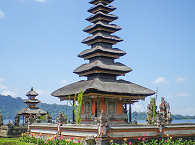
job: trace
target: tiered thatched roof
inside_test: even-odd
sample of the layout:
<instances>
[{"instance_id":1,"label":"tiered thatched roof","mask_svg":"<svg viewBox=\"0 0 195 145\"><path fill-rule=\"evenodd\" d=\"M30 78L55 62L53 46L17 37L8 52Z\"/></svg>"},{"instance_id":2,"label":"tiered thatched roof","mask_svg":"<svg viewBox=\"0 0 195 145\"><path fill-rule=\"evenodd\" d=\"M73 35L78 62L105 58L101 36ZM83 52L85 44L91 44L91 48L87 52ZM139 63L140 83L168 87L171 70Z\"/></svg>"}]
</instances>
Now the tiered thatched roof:
<instances>
[{"instance_id":1,"label":"tiered thatched roof","mask_svg":"<svg viewBox=\"0 0 195 145\"><path fill-rule=\"evenodd\" d=\"M133 83L122 80L117 80L117 76L123 76L129 72L133 70L122 63L115 62L115 60L126 54L125 52L112 46L124 40L111 34L121 30L121 27L110 23L115 20L119 17L109 13L116 9L115 7L108 5L114 0L93 0L88 3L95 5L88 10L93 15L85 19L93 24L85 28L83 31L88 33L91 35L81 42L88 45L92 47L81 52L78 56L87 60L90 62L82 65L76 69L75 69L74 73L78 74L79 76L83 76L87 77L87 80L80 81L66 86L55 91L51 94L62 99L60 100L68 99L68 96L72 96L76 93L78 93L80 89L84 91L85 95L92 93L100 94L108 94L113 97L120 96L125 96L130 100L135 100L143 99L147 96L153 95L155 92L151 90Z\"/></svg>"},{"instance_id":2,"label":"tiered thatched roof","mask_svg":"<svg viewBox=\"0 0 195 145\"><path fill-rule=\"evenodd\" d=\"M36 100L36 96L38 96L38 93L35 91L34 90L32 87L30 91L26 93L26 96L28 96L28 99L25 99L24 102L25 103L27 104L27 107L18 112L19 115L23 115L30 114L28 115L32 114L34 115L39 113L41 114L45 114L48 112L44 112L46 111L39 109L40 108L36 107L36 103L37 104L41 102L37 99Z\"/></svg>"},{"instance_id":3,"label":"tiered thatched roof","mask_svg":"<svg viewBox=\"0 0 195 145\"><path fill-rule=\"evenodd\" d=\"M101 11L105 13L109 13L115 10L116 8L112 6L105 6L104 4L100 3L99 3L95 6L90 8L88 11L89 12L93 14L97 13L97 12Z\"/></svg>"},{"instance_id":4,"label":"tiered thatched roof","mask_svg":"<svg viewBox=\"0 0 195 145\"><path fill-rule=\"evenodd\" d=\"M151 90L141 86L134 83L123 80L106 80L95 79L91 80L85 80L73 83L73 84L68 85L53 92L52 95L55 96L62 97L75 95L75 93L79 93L79 89L86 92L103 92L109 94L109 93L113 94L113 97L115 97L115 95L119 95L124 96L122 95L129 96L139 96L137 97L144 96L149 96L154 94L155 93Z\"/></svg>"}]
</instances>

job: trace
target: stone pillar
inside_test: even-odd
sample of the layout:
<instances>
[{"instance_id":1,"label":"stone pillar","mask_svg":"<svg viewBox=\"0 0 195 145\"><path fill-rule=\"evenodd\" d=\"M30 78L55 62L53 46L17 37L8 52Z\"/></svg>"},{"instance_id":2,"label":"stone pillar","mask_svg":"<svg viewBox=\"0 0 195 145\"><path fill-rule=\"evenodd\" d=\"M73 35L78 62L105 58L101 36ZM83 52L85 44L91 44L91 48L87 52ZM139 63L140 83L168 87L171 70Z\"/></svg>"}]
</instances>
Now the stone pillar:
<instances>
[{"instance_id":1,"label":"stone pillar","mask_svg":"<svg viewBox=\"0 0 195 145\"><path fill-rule=\"evenodd\" d=\"M106 114L106 106L104 98L100 98L100 107L102 110L100 111L104 111L101 113Z\"/></svg>"},{"instance_id":2,"label":"stone pillar","mask_svg":"<svg viewBox=\"0 0 195 145\"><path fill-rule=\"evenodd\" d=\"M133 122L132 121L132 118L131 113L132 115L132 110L131 106L132 104L130 102L129 107L129 123Z\"/></svg>"},{"instance_id":3,"label":"stone pillar","mask_svg":"<svg viewBox=\"0 0 195 145\"><path fill-rule=\"evenodd\" d=\"M73 109L72 115L73 121L73 125L75 122L75 118L74 111ZM74 98L73 100L73 106L72 106L74 109L75 102Z\"/></svg>"},{"instance_id":4,"label":"stone pillar","mask_svg":"<svg viewBox=\"0 0 195 145\"><path fill-rule=\"evenodd\" d=\"M96 107L96 99L94 98L92 98L92 102L91 111L93 116L95 116L95 113L96 109L95 111Z\"/></svg>"},{"instance_id":5,"label":"stone pillar","mask_svg":"<svg viewBox=\"0 0 195 145\"><path fill-rule=\"evenodd\" d=\"M116 109L118 115L122 115L123 114L123 110L122 109L123 105L121 100L118 100L117 104Z\"/></svg>"}]
</instances>

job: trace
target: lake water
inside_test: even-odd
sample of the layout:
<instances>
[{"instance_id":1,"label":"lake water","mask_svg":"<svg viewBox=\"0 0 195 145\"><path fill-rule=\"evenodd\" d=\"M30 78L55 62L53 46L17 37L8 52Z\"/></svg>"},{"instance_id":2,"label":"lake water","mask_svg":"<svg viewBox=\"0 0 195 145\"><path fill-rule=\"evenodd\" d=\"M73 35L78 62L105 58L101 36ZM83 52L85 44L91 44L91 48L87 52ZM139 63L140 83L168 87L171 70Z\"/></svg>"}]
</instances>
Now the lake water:
<instances>
[{"instance_id":1,"label":"lake water","mask_svg":"<svg viewBox=\"0 0 195 145\"><path fill-rule=\"evenodd\" d=\"M182 120L173 120L172 123L195 123L195 119L184 119ZM138 123L146 123L146 121L144 120L137 120Z\"/></svg>"}]
</instances>

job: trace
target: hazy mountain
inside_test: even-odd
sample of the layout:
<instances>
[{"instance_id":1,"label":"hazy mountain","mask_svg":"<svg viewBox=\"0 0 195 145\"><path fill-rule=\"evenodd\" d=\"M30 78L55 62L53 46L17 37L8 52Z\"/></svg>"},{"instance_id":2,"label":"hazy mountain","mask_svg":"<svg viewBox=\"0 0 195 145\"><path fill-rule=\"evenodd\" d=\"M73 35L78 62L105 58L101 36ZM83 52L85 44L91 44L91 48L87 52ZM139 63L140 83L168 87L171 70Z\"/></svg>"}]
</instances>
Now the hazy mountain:
<instances>
[{"instance_id":1,"label":"hazy mountain","mask_svg":"<svg viewBox=\"0 0 195 145\"><path fill-rule=\"evenodd\" d=\"M4 96L0 95L0 111L3 115L4 119L8 119L13 120L17 113L19 111L24 108L26 108L26 104L24 104L24 100L18 97L19 98L14 98L10 96ZM37 106L44 110L49 112L52 116L55 119L59 112L63 112L68 116L66 117L71 118L72 114L72 107L65 105L49 104L43 103L39 103Z\"/></svg>"},{"instance_id":2,"label":"hazy mountain","mask_svg":"<svg viewBox=\"0 0 195 145\"><path fill-rule=\"evenodd\" d=\"M19 98L14 98L10 96L4 96L0 95L0 111L2 112L4 119L8 119L13 120L18 111L19 111L27 106L24 103L23 99ZM69 119L72 118L72 108L71 106L63 105L51 104L41 103L37 105L42 109L49 112L52 116L55 119L59 112L64 112L64 114L66 114ZM134 119L139 120L145 120L146 116L146 113L144 112L133 112L132 115L133 121ZM195 119L195 116L188 116L176 115L172 115L172 119L174 120L181 119Z\"/></svg>"}]
</instances>

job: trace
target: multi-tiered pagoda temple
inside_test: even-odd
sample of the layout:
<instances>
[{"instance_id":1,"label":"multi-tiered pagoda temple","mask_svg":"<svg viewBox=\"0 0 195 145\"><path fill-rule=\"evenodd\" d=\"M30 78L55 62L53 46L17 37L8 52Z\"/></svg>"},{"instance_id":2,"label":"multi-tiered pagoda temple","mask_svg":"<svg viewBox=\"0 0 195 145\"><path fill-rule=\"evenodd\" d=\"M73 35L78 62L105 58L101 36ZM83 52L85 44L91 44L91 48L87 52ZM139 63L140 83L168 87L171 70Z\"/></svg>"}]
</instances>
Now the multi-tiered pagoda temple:
<instances>
[{"instance_id":1,"label":"multi-tiered pagoda temple","mask_svg":"<svg viewBox=\"0 0 195 145\"><path fill-rule=\"evenodd\" d=\"M30 116L32 119L36 119L36 115L38 114L42 115L46 115L48 113L46 112L45 111L41 109L36 106L36 105L41 102L37 99L36 98L39 94L35 91L34 90L32 87L31 89L28 93L27 91L26 97L27 95L28 99L26 99L25 98L24 103L28 106L22 110L18 112L18 116L19 115L24 117L24 122L27 123L28 123L29 119Z\"/></svg>"},{"instance_id":2,"label":"multi-tiered pagoda temple","mask_svg":"<svg viewBox=\"0 0 195 145\"><path fill-rule=\"evenodd\" d=\"M66 86L57 90L52 93L52 96L59 97L61 101L66 100L73 99L76 92L77 94L80 90L84 91L84 95L81 115L82 123L93 123L95 117L99 117L102 112L107 115L111 123L125 123L127 120L127 115L126 104L131 104L140 100L144 100L145 97L153 95L155 92L151 90L131 82L130 82L116 78L120 76L125 76L125 74L131 72L132 70L131 68L123 64L115 61L126 54L124 51L112 46L123 40L119 37L111 34L121 30L121 27L110 23L119 18L118 17L110 13L117 8L108 5L114 0L93 0L89 2L94 6L88 10L93 15L85 19L93 24L85 28L83 31L88 33L91 35L81 42L91 47L90 49L87 49L80 53L78 56L85 59L85 60L89 60L89 63L82 65L73 71L81 77L87 77L87 80L83 80Z\"/></svg>"}]
</instances>

